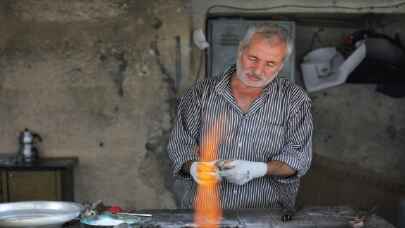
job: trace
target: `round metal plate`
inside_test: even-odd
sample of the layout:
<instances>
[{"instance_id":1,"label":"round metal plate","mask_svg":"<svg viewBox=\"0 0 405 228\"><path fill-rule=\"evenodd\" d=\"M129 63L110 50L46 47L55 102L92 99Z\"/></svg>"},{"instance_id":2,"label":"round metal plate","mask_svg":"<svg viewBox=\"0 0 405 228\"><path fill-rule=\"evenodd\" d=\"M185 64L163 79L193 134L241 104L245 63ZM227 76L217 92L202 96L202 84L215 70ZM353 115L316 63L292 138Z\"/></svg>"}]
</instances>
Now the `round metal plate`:
<instances>
[{"instance_id":1,"label":"round metal plate","mask_svg":"<svg viewBox=\"0 0 405 228\"><path fill-rule=\"evenodd\" d=\"M82 210L82 206L76 203L55 201L29 201L25 202L5 203L0 203L0 227L32 227L51 226L61 225L66 222L71 220L79 216Z\"/></svg>"}]
</instances>

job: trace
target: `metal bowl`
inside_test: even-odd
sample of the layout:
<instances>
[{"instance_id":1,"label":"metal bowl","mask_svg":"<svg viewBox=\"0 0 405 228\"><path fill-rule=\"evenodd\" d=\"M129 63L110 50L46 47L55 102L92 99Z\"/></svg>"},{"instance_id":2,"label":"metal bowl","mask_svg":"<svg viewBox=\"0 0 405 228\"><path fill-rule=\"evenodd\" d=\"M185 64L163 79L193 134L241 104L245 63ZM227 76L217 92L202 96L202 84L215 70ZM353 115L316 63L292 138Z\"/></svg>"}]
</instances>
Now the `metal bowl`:
<instances>
[{"instance_id":1,"label":"metal bowl","mask_svg":"<svg viewBox=\"0 0 405 228\"><path fill-rule=\"evenodd\" d=\"M70 202L50 201L25 201L27 202L4 203L0 203L0 227L5 227L9 228L13 227L23 227L27 228L44 227L57 227L79 216L83 208L80 204Z\"/></svg>"}]
</instances>

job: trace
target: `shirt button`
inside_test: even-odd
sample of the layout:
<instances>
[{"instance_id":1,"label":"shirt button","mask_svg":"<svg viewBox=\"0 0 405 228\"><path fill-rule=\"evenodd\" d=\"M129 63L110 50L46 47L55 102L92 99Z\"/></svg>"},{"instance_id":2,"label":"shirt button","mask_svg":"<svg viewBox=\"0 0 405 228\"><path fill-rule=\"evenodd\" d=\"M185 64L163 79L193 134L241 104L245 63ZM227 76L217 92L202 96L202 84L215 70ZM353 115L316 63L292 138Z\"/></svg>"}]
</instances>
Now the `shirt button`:
<instances>
[{"instance_id":1,"label":"shirt button","mask_svg":"<svg viewBox=\"0 0 405 228\"><path fill-rule=\"evenodd\" d=\"M239 149L241 146L242 148L242 143L240 141L238 144Z\"/></svg>"},{"instance_id":2,"label":"shirt button","mask_svg":"<svg viewBox=\"0 0 405 228\"><path fill-rule=\"evenodd\" d=\"M237 190L233 190L233 194L237 194Z\"/></svg>"}]
</instances>

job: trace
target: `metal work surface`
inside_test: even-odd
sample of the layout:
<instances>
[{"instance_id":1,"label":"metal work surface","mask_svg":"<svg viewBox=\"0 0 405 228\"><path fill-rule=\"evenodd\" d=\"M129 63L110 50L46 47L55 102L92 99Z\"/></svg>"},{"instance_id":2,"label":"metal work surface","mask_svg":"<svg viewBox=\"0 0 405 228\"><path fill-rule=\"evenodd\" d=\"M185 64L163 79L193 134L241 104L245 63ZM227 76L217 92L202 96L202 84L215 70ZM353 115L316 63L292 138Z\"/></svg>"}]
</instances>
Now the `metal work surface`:
<instances>
[{"instance_id":1,"label":"metal work surface","mask_svg":"<svg viewBox=\"0 0 405 228\"><path fill-rule=\"evenodd\" d=\"M4 203L0 204L0 227L18 227L25 228L29 227L54 226L60 225L77 217L82 209L81 205L79 204L67 202L43 201L34 201L30 202Z\"/></svg>"},{"instance_id":2,"label":"metal work surface","mask_svg":"<svg viewBox=\"0 0 405 228\"><path fill-rule=\"evenodd\" d=\"M372 228L395 228L392 225L375 215L358 212L350 208L344 207L319 207L315 208L307 208L296 212L292 217L291 221L284 222L280 219L283 215L283 211L275 209L255 209L233 210L224 210L221 222L219 227L266 227L289 228L298 227L303 228L316 227L341 228L354 226L350 222L357 216L367 216L365 220L365 227ZM167 228L184 227L196 227L193 221L193 210L144 210L136 212L143 213L151 213L152 217L139 218L139 223L132 227L163 227ZM68 228L78 228L81 226L77 223L72 223L63 227Z\"/></svg>"}]
</instances>

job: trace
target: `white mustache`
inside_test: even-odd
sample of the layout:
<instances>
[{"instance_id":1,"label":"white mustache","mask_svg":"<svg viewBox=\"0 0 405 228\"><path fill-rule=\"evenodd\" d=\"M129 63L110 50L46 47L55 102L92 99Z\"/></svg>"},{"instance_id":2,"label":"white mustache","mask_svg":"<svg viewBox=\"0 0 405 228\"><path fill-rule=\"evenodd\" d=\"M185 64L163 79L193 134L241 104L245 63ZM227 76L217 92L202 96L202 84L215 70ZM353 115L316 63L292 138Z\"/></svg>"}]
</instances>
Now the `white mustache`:
<instances>
[{"instance_id":1,"label":"white mustache","mask_svg":"<svg viewBox=\"0 0 405 228\"><path fill-rule=\"evenodd\" d=\"M253 77L258 80L262 80L264 77L265 76L260 74L256 74L256 73L251 71L247 71L246 73L245 71L245 74L249 74L248 75Z\"/></svg>"}]
</instances>

